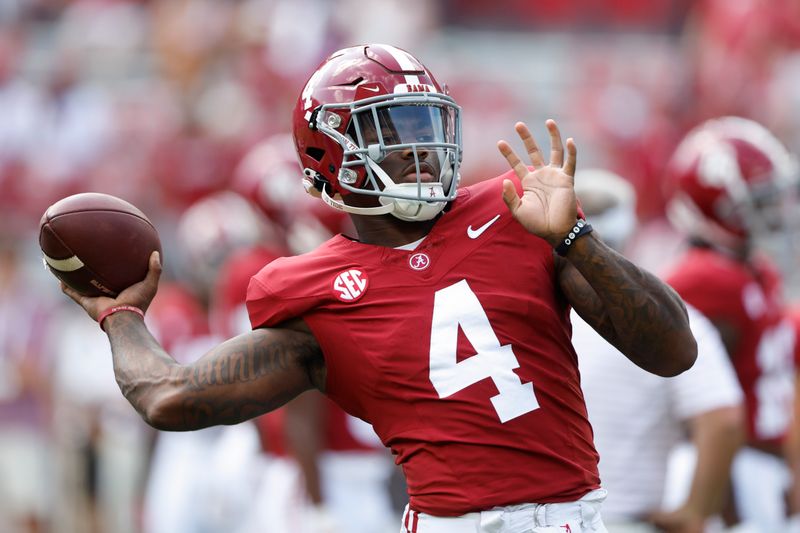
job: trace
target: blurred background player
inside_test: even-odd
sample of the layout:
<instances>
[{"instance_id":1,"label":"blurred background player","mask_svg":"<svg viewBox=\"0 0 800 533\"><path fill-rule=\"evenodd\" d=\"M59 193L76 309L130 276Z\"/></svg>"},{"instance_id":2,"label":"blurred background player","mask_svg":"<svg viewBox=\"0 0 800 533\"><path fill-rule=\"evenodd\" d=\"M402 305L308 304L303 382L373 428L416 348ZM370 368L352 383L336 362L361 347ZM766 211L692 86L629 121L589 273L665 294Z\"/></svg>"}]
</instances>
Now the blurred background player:
<instances>
[{"instance_id":1,"label":"blurred background player","mask_svg":"<svg viewBox=\"0 0 800 533\"><path fill-rule=\"evenodd\" d=\"M732 471L735 514L730 520L754 524L761 531L779 531L787 517L785 495L797 466L785 462L784 445L794 413L796 333L785 312L780 273L775 262L787 257L791 241L787 233L796 210L797 167L793 157L772 133L754 121L737 117L721 117L704 122L689 133L679 145L669 165L667 180L672 192L667 212L672 223L687 236L689 247L666 278L683 298L709 318L719 332L733 365L745 396L747 420L746 446L735 457ZM758 248L770 250L772 259Z\"/></svg>"},{"instance_id":2,"label":"blurred background player","mask_svg":"<svg viewBox=\"0 0 800 533\"><path fill-rule=\"evenodd\" d=\"M39 335L48 359L51 384L52 425L50 429L54 450L48 459L54 465L42 495L44 505L51 496L55 502L46 510L53 528L68 532L102 533L108 531L131 533L140 531L143 482L153 432L147 425L140 422L128 408L117 400L119 389L113 379L113 365L108 361L109 350L107 342L93 329L74 319L65 307L49 301L51 316L47 326ZM14 455L20 461L25 455Z\"/></svg>"},{"instance_id":3,"label":"blurred background player","mask_svg":"<svg viewBox=\"0 0 800 533\"><path fill-rule=\"evenodd\" d=\"M290 133L276 133L259 142L245 154L235 170L229 188L251 201L257 207L279 234L280 249L290 254L302 254L310 251L335 234L353 232L352 221L344 212L332 209L307 194L297 183L299 169Z\"/></svg>"},{"instance_id":4,"label":"blurred background player","mask_svg":"<svg viewBox=\"0 0 800 533\"><path fill-rule=\"evenodd\" d=\"M8 235L0 234L0 529L13 533L46 531L50 526L49 510L55 500L50 473L54 465L51 429L52 417L52 374L48 351L37 326L45 322L50 311L44 300L30 297L29 273L22 268L22 244Z\"/></svg>"},{"instance_id":5,"label":"blurred background player","mask_svg":"<svg viewBox=\"0 0 800 533\"><path fill-rule=\"evenodd\" d=\"M784 448L788 464L795 465L800 459L800 411L800 341L795 346L796 383L795 392L795 411L790 432L784 444ZM787 529L791 531L800 531L800 482L796 473L792 479L792 484L788 493L787 502L789 517ZM800 305L796 302L792 302L789 307L788 313L795 330L796 339L800 339Z\"/></svg>"},{"instance_id":6,"label":"blurred background player","mask_svg":"<svg viewBox=\"0 0 800 533\"><path fill-rule=\"evenodd\" d=\"M316 391L309 391L278 410L255 419L265 455L260 463L262 471L251 512L242 530L255 533L266 528L275 533L332 533L347 532L380 533L396 530L400 512L393 509L389 491L389 478L393 468L391 460L370 425L345 413L341 408ZM290 134L276 134L257 144L243 159L236 170L232 187L252 200L271 224L283 230L281 244L270 246L260 243L235 252L221 268L212 300L212 323L224 339L251 330L245 302L249 280L264 266L281 255L306 253L335 234L350 230L350 219L342 212L331 209L308 195L298 183L300 175Z\"/></svg>"},{"instance_id":7,"label":"blurred background player","mask_svg":"<svg viewBox=\"0 0 800 533\"><path fill-rule=\"evenodd\" d=\"M234 531L243 525L258 479L255 467L260 449L258 435L254 424L208 428L197 432L157 432L149 465L144 506L144 531L148 533ZM198 199L182 213L177 222L175 236L177 253L170 271L171 275L154 300L148 315L148 326L159 341L170 347L177 359L186 363L193 361L223 339L211 325L210 308L214 295L214 283L224 263L233 255L258 243L275 244L278 238L274 229L248 200L233 191L222 191Z\"/></svg>"},{"instance_id":8,"label":"blurred background player","mask_svg":"<svg viewBox=\"0 0 800 533\"><path fill-rule=\"evenodd\" d=\"M745 434L741 389L718 334L709 321L689 307L691 327L698 346L698 357L694 366L679 376L666 379L645 372L634 365L586 324L576 313L572 312L573 342L579 358L581 381L600 459L599 466L602 485L609 493L602 509L608 531L620 533L667 531L687 533L704 531L707 518L721 511L728 487L730 463ZM576 191L586 214L605 242L622 253L637 225L634 189L625 179L611 172L599 169L587 169L576 172ZM697 451L697 458L688 493L683 493L677 509L664 510L664 496L670 452L684 437L687 431Z\"/></svg>"}]
</instances>

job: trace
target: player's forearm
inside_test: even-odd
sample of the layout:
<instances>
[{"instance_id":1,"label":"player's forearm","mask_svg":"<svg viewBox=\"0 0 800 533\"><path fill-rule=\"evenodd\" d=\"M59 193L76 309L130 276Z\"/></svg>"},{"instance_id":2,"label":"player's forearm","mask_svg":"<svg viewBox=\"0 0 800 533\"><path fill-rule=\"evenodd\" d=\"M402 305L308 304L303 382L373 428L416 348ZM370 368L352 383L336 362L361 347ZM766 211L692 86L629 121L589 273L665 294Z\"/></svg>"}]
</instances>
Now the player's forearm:
<instances>
[{"instance_id":1,"label":"player's forearm","mask_svg":"<svg viewBox=\"0 0 800 533\"><path fill-rule=\"evenodd\" d=\"M238 423L278 407L309 386L305 373L286 371L295 366L293 359L296 347L287 342L267 342L264 335L254 334L233 339L218 346L191 365L181 365L168 355L149 332L140 318L130 313L117 313L106 320L105 325L111 344L116 379L123 394L149 425L158 429L176 431L193 430L215 425Z\"/></svg>"},{"instance_id":2,"label":"player's forearm","mask_svg":"<svg viewBox=\"0 0 800 533\"><path fill-rule=\"evenodd\" d=\"M800 373L795 375L795 391L794 414L784 446L783 453L792 478L791 484L787 494L788 513L795 516L800 515Z\"/></svg>"},{"instance_id":3,"label":"player's forearm","mask_svg":"<svg viewBox=\"0 0 800 533\"><path fill-rule=\"evenodd\" d=\"M696 343L690 330L686 308L677 293L654 275L640 268L604 244L593 233L577 240L569 251L566 258L580 273L589 286L574 286L566 290L573 293L570 299L583 318L597 329L623 353L636 364L647 371L664 376L676 375L691 367L696 357Z\"/></svg>"},{"instance_id":4,"label":"player's forearm","mask_svg":"<svg viewBox=\"0 0 800 533\"><path fill-rule=\"evenodd\" d=\"M147 423L159 429L179 429L164 423L158 415L160 402L169 395L171 390L180 387L175 378L180 375L181 366L164 351L145 326L141 318L129 313L116 313L107 317L104 323L111 347L115 377L121 392Z\"/></svg>"},{"instance_id":5,"label":"player's forearm","mask_svg":"<svg viewBox=\"0 0 800 533\"><path fill-rule=\"evenodd\" d=\"M707 518L721 511L723 506L730 475L730 466L734 456L744 440L744 414L741 406L731 406L717 409L695 417L691 423L692 440L697 451L697 459L687 504L695 509L699 515Z\"/></svg>"}]
</instances>

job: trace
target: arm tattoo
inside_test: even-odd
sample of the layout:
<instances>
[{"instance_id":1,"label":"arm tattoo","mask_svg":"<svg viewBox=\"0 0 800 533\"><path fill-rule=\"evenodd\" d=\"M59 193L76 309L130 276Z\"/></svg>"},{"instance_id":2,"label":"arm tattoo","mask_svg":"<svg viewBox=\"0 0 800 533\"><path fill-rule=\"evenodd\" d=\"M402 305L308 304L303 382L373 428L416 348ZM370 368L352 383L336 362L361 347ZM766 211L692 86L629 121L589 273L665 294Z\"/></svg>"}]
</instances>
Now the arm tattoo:
<instances>
[{"instance_id":1,"label":"arm tattoo","mask_svg":"<svg viewBox=\"0 0 800 533\"><path fill-rule=\"evenodd\" d=\"M638 267L605 245L591 234L575 243L579 245L568 256L568 260L561 264L559 277L560 285L568 300L582 318L635 363L646 370L662 375L674 375L691 366L696 354L696 348L688 324L688 317L683 302L675 291L649 272Z\"/></svg>"},{"instance_id":2,"label":"arm tattoo","mask_svg":"<svg viewBox=\"0 0 800 533\"><path fill-rule=\"evenodd\" d=\"M137 318L120 316L109 330L116 378L123 394L150 424L161 429L188 430L221 424L235 424L279 407L301 392L323 382L324 374L319 368L322 364L321 352L311 334L287 330L256 330L222 343L192 364L182 366L168 355Z\"/></svg>"}]
</instances>

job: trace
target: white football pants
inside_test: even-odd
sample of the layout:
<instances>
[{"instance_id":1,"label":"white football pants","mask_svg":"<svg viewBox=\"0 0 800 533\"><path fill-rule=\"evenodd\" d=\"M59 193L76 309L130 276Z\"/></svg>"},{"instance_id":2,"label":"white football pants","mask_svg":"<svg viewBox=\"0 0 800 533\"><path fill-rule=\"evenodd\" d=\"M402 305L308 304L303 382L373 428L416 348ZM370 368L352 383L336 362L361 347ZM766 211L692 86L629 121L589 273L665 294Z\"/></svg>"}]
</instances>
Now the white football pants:
<instances>
[{"instance_id":1,"label":"white football pants","mask_svg":"<svg viewBox=\"0 0 800 533\"><path fill-rule=\"evenodd\" d=\"M596 489L574 502L543 504L524 504L500 507L488 511L469 513L456 517L438 517L416 512L406 507L402 520L401 533L607 533L600 514L600 507L607 494L604 489Z\"/></svg>"}]
</instances>

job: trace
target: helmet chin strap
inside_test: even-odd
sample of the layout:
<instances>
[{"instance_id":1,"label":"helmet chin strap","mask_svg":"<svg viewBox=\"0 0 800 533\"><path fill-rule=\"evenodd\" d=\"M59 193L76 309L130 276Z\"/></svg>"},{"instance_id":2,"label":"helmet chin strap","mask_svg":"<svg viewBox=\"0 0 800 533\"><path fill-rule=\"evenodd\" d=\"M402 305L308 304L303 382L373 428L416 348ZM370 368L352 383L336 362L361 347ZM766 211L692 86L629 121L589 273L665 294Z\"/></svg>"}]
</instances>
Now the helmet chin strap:
<instances>
[{"instance_id":1,"label":"helmet chin strap","mask_svg":"<svg viewBox=\"0 0 800 533\"><path fill-rule=\"evenodd\" d=\"M380 203L387 207L391 206L390 214L404 221L422 221L431 220L444 209L446 202L429 202L418 200L397 198L389 196L379 196ZM405 190L413 191L418 189L419 183L395 183L381 167L371 158L367 156L366 161L372 171L384 185L384 192L401 192ZM444 196L442 183L438 182L426 185L435 188L436 196Z\"/></svg>"},{"instance_id":2,"label":"helmet chin strap","mask_svg":"<svg viewBox=\"0 0 800 533\"><path fill-rule=\"evenodd\" d=\"M372 207L362 207L350 206L331 197L324 187L321 192L321 199L330 206L335 209L349 213L363 215L381 215L391 213L394 209L394 205L391 204Z\"/></svg>"},{"instance_id":3,"label":"helmet chin strap","mask_svg":"<svg viewBox=\"0 0 800 533\"><path fill-rule=\"evenodd\" d=\"M431 220L445 208L445 202L440 201L436 202L428 202L417 200L409 200L384 196L380 196L379 200L382 204L393 206L392 215L404 221L420 221ZM418 186L416 183L405 183L403 184L398 184L384 190L386 191L401 192L406 190L415 191ZM429 186L435 187L436 194L442 195L442 188L441 184L437 183Z\"/></svg>"},{"instance_id":4,"label":"helmet chin strap","mask_svg":"<svg viewBox=\"0 0 800 533\"><path fill-rule=\"evenodd\" d=\"M428 202L417 200L396 198L384 196L378 196L381 206L363 207L351 206L330 196L324 187L320 193L321 199L332 208L349 213L370 216L390 214L404 221L423 221L432 219L444 209L446 202ZM393 191L414 190L418 188L418 183L395 184L382 168L370 158L366 158L368 165L384 185L384 191ZM442 184L437 182L429 185L435 188L437 195L444 196Z\"/></svg>"}]
</instances>

